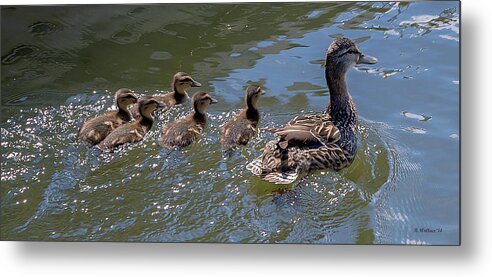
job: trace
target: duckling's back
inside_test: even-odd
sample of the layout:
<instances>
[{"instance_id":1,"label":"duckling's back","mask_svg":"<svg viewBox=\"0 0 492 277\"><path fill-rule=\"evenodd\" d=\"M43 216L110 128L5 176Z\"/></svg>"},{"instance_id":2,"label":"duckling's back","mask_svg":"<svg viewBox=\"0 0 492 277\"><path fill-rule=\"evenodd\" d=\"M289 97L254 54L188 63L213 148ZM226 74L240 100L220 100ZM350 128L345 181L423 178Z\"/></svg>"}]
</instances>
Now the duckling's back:
<instances>
[{"instance_id":1,"label":"duckling's back","mask_svg":"<svg viewBox=\"0 0 492 277\"><path fill-rule=\"evenodd\" d=\"M77 139L90 143L91 145L95 145L99 143L103 140L114 130L119 126L124 123L123 119L117 116L117 112L110 112L100 116L90 119L83 124L78 133Z\"/></svg>"},{"instance_id":2,"label":"duckling's back","mask_svg":"<svg viewBox=\"0 0 492 277\"><path fill-rule=\"evenodd\" d=\"M181 147L185 147L193 143L201 134L205 126L205 121L198 121L193 118L193 114L189 115L176 121L169 123L163 127L159 141L159 144L163 147L168 148Z\"/></svg>"},{"instance_id":3,"label":"duckling's back","mask_svg":"<svg viewBox=\"0 0 492 277\"><path fill-rule=\"evenodd\" d=\"M252 137L256 135L256 130L257 122L249 121L242 113L237 115L230 120L222 127L220 140L225 150L237 147L241 145L246 145Z\"/></svg>"},{"instance_id":4,"label":"duckling's back","mask_svg":"<svg viewBox=\"0 0 492 277\"><path fill-rule=\"evenodd\" d=\"M133 143L141 141L144 137L147 132L147 130L141 125L139 121L129 123L121 126L112 132L102 141L97 145L101 150L106 151L111 150L121 145L128 143Z\"/></svg>"}]
</instances>

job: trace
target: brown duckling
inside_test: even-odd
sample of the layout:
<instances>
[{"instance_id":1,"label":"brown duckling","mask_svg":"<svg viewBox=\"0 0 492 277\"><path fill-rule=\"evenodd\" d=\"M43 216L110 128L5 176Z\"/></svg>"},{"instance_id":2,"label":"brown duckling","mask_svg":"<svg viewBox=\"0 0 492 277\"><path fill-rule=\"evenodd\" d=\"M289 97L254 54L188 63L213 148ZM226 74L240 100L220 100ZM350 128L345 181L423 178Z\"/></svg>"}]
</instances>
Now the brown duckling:
<instances>
[{"instance_id":1,"label":"brown duckling","mask_svg":"<svg viewBox=\"0 0 492 277\"><path fill-rule=\"evenodd\" d=\"M132 117L127 107L137 102L137 98L133 92L126 88L120 88L115 94L115 103L118 109L117 111L108 112L104 114L88 120L81 127L76 138L79 140L85 141L93 145L100 143L104 139L114 130L121 125L132 120Z\"/></svg>"},{"instance_id":2,"label":"brown duckling","mask_svg":"<svg viewBox=\"0 0 492 277\"><path fill-rule=\"evenodd\" d=\"M107 136L102 142L97 145L101 150L106 151L111 150L118 146L128 143L133 143L141 141L151 128L155 119L153 114L156 109L163 107L163 103L159 102L152 98L140 98L137 104L139 111L141 115L140 119L127 124L121 126L116 129Z\"/></svg>"},{"instance_id":3,"label":"brown duckling","mask_svg":"<svg viewBox=\"0 0 492 277\"><path fill-rule=\"evenodd\" d=\"M218 101L214 99L206 92L197 92L192 99L194 112L178 120L169 123L164 126L161 132L159 143L163 148L186 147L192 143L200 136L204 129L206 124L206 118L205 109L211 104L217 103Z\"/></svg>"},{"instance_id":4,"label":"brown duckling","mask_svg":"<svg viewBox=\"0 0 492 277\"><path fill-rule=\"evenodd\" d=\"M158 94L152 96L155 100L161 102L168 107L176 105L181 104L187 101L189 97L185 90L191 87L201 87L200 83L194 80L190 74L183 72L177 72L173 77L171 85L172 87L172 91L165 94ZM135 104L131 109L132 116L136 119L139 119L138 108Z\"/></svg>"},{"instance_id":5,"label":"brown duckling","mask_svg":"<svg viewBox=\"0 0 492 277\"><path fill-rule=\"evenodd\" d=\"M220 140L225 150L237 147L241 145L246 145L252 137L256 135L257 131L257 127L260 117L257 107L257 101L264 92L259 86L253 85L249 85L245 92L245 97L246 107L240 113L236 115L225 124L224 125L221 130L221 136Z\"/></svg>"}]
</instances>

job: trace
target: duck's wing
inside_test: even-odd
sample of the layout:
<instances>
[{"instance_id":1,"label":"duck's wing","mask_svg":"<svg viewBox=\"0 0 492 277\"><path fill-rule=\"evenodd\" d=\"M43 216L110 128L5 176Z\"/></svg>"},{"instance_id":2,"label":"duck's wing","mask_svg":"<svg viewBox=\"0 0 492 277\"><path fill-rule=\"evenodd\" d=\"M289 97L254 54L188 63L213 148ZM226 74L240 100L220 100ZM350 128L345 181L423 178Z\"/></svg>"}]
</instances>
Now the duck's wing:
<instances>
[{"instance_id":1,"label":"duck's wing","mask_svg":"<svg viewBox=\"0 0 492 277\"><path fill-rule=\"evenodd\" d=\"M342 148L336 143L342 138L339 130L333 123L327 114L299 116L290 121L287 125L281 128L267 128L265 130L273 133L280 137L279 141L271 141L266 145L262 156L250 163L247 167L253 174L261 176L264 180L278 184L286 184L291 183L296 180L300 172L318 169L324 169L329 168L337 170L342 168L349 160Z\"/></svg>"},{"instance_id":2,"label":"duck's wing","mask_svg":"<svg viewBox=\"0 0 492 277\"><path fill-rule=\"evenodd\" d=\"M336 142L340 139L340 133L338 129L331 121L329 115L325 114L318 115L307 115L299 116L290 121L287 125L281 128L266 128L263 130L277 134L280 138L279 146L283 148L290 146L310 146L332 144Z\"/></svg>"},{"instance_id":3,"label":"duck's wing","mask_svg":"<svg viewBox=\"0 0 492 277\"><path fill-rule=\"evenodd\" d=\"M323 143L322 139L317 134L312 132L310 128L302 126L288 126L280 128L265 128L264 130L275 134L280 138L279 142L279 146L284 149L290 146L303 146L318 145L322 145Z\"/></svg>"},{"instance_id":4,"label":"duck's wing","mask_svg":"<svg viewBox=\"0 0 492 277\"><path fill-rule=\"evenodd\" d=\"M314 134L318 137L319 137L323 140L325 145L331 144L335 144L337 142L341 139L341 135L339 129L330 121L325 121L320 124L312 129L311 128L311 133Z\"/></svg>"},{"instance_id":5,"label":"duck's wing","mask_svg":"<svg viewBox=\"0 0 492 277\"><path fill-rule=\"evenodd\" d=\"M293 182L297 179L300 172L305 172L313 170L326 169L340 170L351 162L351 158L345 153L341 147L336 144L325 145L313 148L306 148L292 147L287 150L283 150L277 145L276 141L270 141L266 145L262 156L254 160L247 165L247 169L256 175L269 182L277 184L289 184Z\"/></svg>"},{"instance_id":6,"label":"duck's wing","mask_svg":"<svg viewBox=\"0 0 492 277\"><path fill-rule=\"evenodd\" d=\"M331 117L327 114L325 113L321 113L323 114L302 115L298 116L291 120L287 123L287 126L300 126L313 127L320 124L322 122L324 122L331 121Z\"/></svg>"}]
</instances>

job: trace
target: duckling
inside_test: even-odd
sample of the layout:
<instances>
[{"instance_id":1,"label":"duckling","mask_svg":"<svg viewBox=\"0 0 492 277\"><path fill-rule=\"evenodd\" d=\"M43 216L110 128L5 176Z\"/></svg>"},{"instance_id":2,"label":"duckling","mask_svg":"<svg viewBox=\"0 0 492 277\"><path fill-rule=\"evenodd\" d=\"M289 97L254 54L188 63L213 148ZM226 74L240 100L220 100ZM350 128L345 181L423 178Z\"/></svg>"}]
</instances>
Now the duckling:
<instances>
[{"instance_id":1,"label":"duckling","mask_svg":"<svg viewBox=\"0 0 492 277\"><path fill-rule=\"evenodd\" d=\"M151 96L157 101L161 102L168 107L176 105L181 104L187 101L189 97L185 90L191 87L201 87L201 83L194 80L190 74L183 72L177 72L173 77L171 85L173 90L163 95L161 94ZM136 119L140 118L137 105L134 105L131 109L132 116Z\"/></svg>"},{"instance_id":2,"label":"duckling","mask_svg":"<svg viewBox=\"0 0 492 277\"><path fill-rule=\"evenodd\" d=\"M194 112L178 120L169 123L164 126L161 132L159 143L162 147L166 148L185 147L191 144L200 136L204 129L206 124L206 120L205 109L211 104L217 103L218 101L214 99L206 92L197 92L192 99Z\"/></svg>"},{"instance_id":3,"label":"duckling","mask_svg":"<svg viewBox=\"0 0 492 277\"><path fill-rule=\"evenodd\" d=\"M139 120L121 126L116 129L112 132L101 142L97 145L101 150L106 151L112 150L118 146L128 143L133 143L141 141L151 128L155 119L153 114L155 110L164 106L161 102L159 102L152 98L140 98L137 104L139 109L139 113L141 116Z\"/></svg>"},{"instance_id":4,"label":"duckling","mask_svg":"<svg viewBox=\"0 0 492 277\"><path fill-rule=\"evenodd\" d=\"M118 109L117 111L108 112L104 114L88 120L81 127L76 138L79 140L85 141L92 145L95 145L99 143L114 130L121 125L132 120L132 117L128 109L128 106L137 102L137 98L133 92L126 88L120 88L115 94L115 102Z\"/></svg>"},{"instance_id":5,"label":"duckling","mask_svg":"<svg viewBox=\"0 0 492 277\"><path fill-rule=\"evenodd\" d=\"M259 86L251 85L246 88L245 97L246 107L238 114L231 119L222 127L220 140L225 150L231 149L242 145L246 145L252 137L256 135L257 131L257 127L260 117L257 107L257 101L264 92Z\"/></svg>"},{"instance_id":6,"label":"duckling","mask_svg":"<svg viewBox=\"0 0 492 277\"><path fill-rule=\"evenodd\" d=\"M279 184L288 184L296 180L300 172L307 172L316 170L327 169L339 170L350 165L354 159L357 148L357 135L358 117L355 104L347 89L346 80L346 74L348 70L357 64L377 64L377 59L363 54L353 42L346 38L338 38L329 46L325 60L325 77L329 88L330 98L323 113L312 115L301 115L293 119L281 128L268 128L264 130L277 134L278 139L267 143L261 156L250 163L247 167L252 173L261 177L267 181Z\"/></svg>"}]
</instances>

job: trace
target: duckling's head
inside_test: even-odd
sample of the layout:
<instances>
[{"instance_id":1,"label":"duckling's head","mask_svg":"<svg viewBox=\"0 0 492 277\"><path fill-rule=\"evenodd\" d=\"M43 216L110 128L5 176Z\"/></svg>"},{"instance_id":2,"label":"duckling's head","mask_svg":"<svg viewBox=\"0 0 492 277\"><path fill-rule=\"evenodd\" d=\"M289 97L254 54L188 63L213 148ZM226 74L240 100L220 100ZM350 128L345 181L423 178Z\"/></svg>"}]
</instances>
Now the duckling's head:
<instances>
[{"instance_id":1,"label":"duckling's head","mask_svg":"<svg viewBox=\"0 0 492 277\"><path fill-rule=\"evenodd\" d=\"M137 97L134 93L134 92L127 88L120 88L115 94L115 102L119 109L127 110L127 107L132 104L135 104L137 101Z\"/></svg>"},{"instance_id":2,"label":"duckling's head","mask_svg":"<svg viewBox=\"0 0 492 277\"><path fill-rule=\"evenodd\" d=\"M357 64L374 64L378 61L376 58L363 54L355 44L354 42L347 38L341 37L332 42L329 47L327 51L325 63L326 70L331 71L335 74L338 73L343 74L349 69Z\"/></svg>"},{"instance_id":3,"label":"duckling's head","mask_svg":"<svg viewBox=\"0 0 492 277\"><path fill-rule=\"evenodd\" d=\"M248 107L251 107L256 108L256 106L257 102L261 95L265 94L265 92L259 86L255 85L249 85L246 90L245 93L245 101Z\"/></svg>"},{"instance_id":4,"label":"duckling's head","mask_svg":"<svg viewBox=\"0 0 492 277\"><path fill-rule=\"evenodd\" d=\"M147 100L152 99L157 101L161 104L158 108L157 110L161 110L166 107L166 104L164 102L160 101L152 96L148 95L143 95L138 98L139 103L142 100Z\"/></svg>"},{"instance_id":5,"label":"duckling's head","mask_svg":"<svg viewBox=\"0 0 492 277\"><path fill-rule=\"evenodd\" d=\"M151 97L141 97L138 101L139 113L144 117L149 119L153 119L153 114L155 110L164 107L163 103L158 101Z\"/></svg>"},{"instance_id":6,"label":"duckling's head","mask_svg":"<svg viewBox=\"0 0 492 277\"><path fill-rule=\"evenodd\" d=\"M172 85L175 92L182 94L184 94L186 89L192 87L201 87L201 83L198 82L193 79L190 74L183 72L177 72L173 77Z\"/></svg>"},{"instance_id":7,"label":"duckling's head","mask_svg":"<svg viewBox=\"0 0 492 277\"><path fill-rule=\"evenodd\" d=\"M213 98L206 92L198 92L193 95L193 96L192 100L194 109L197 113L204 114L206 109L210 104L214 104L218 102L217 100Z\"/></svg>"}]
</instances>

